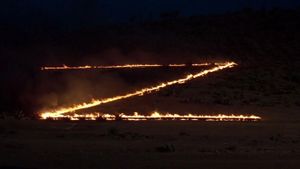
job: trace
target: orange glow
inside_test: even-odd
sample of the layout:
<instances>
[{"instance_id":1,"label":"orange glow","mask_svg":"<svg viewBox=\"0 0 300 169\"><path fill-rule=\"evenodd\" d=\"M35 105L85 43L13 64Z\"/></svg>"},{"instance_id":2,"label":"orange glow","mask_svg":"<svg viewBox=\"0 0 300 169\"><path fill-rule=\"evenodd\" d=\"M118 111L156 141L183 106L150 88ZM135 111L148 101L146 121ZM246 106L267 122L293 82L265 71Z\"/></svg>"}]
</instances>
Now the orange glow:
<instances>
[{"instance_id":1,"label":"orange glow","mask_svg":"<svg viewBox=\"0 0 300 169\"><path fill-rule=\"evenodd\" d=\"M89 108L107 103L108 103L129 98L137 96L141 96L145 94L160 90L164 88L178 84L182 84L194 79L201 77L213 72L219 71L223 69L235 67L233 66L237 65L237 64L233 62L227 62L220 64L215 66L215 67L201 71L198 73L194 74L190 74L183 78L165 82L151 87L143 88L139 90L129 93L122 95L112 97L108 98L93 100L91 102L78 104L70 107L66 107L58 109L45 111L39 113L42 118L47 117L52 117L50 116L56 117L61 115L65 113L72 112L83 109Z\"/></svg>"},{"instance_id":2,"label":"orange glow","mask_svg":"<svg viewBox=\"0 0 300 169\"><path fill-rule=\"evenodd\" d=\"M167 65L157 64L124 64L126 65L122 65L104 66L93 66L89 65L83 66L67 66L65 65L61 66L57 66L51 67L49 66L41 67L41 70L80 70L97 69L118 69L135 68L147 68L164 67L186 67L190 65L182 64L171 64ZM212 63L202 63L198 64L193 64L190 66L195 67L207 66L211 64Z\"/></svg>"},{"instance_id":3,"label":"orange glow","mask_svg":"<svg viewBox=\"0 0 300 169\"><path fill-rule=\"evenodd\" d=\"M170 64L167 66L172 67L185 67L187 65L185 64Z\"/></svg>"},{"instance_id":4,"label":"orange glow","mask_svg":"<svg viewBox=\"0 0 300 169\"><path fill-rule=\"evenodd\" d=\"M167 114L161 114L157 112L154 112L149 115L142 115L136 112L132 115L127 115L123 114L123 113L118 115L110 114L102 114L98 113L86 114L77 114L67 115L49 116L50 117L45 116L40 118L46 120L44 119L60 120L64 119L73 120L98 120L113 121L117 120L132 121L136 121L157 120L178 120L207 121L257 121L261 120L261 117L253 115L228 115L223 114L213 115L200 115L188 114L184 115L165 113Z\"/></svg>"}]
</instances>

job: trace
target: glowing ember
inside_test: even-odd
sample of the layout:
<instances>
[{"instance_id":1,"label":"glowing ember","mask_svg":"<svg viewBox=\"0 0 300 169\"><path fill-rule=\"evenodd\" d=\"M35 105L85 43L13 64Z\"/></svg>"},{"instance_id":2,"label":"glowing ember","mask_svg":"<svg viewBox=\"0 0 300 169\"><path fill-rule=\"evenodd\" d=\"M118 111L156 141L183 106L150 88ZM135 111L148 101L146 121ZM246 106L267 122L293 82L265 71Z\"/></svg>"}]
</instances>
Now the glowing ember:
<instances>
[{"instance_id":1,"label":"glowing ember","mask_svg":"<svg viewBox=\"0 0 300 169\"><path fill-rule=\"evenodd\" d=\"M185 64L170 64L167 66L172 67L185 67L187 65Z\"/></svg>"},{"instance_id":2,"label":"glowing ember","mask_svg":"<svg viewBox=\"0 0 300 169\"><path fill-rule=\"evenodd\" d=\"M189 66L196 67L207 66L211 64L212 63L202 63L198 64L194 64L190 65L182 64L171 64L167 65L157 64L130 64L122 65L104 66L93 66L89 65L83 66L68 66L64 65L62 66L48 67L50 66L41 67L41 70L71 70L94 69L117 69L134 68L147 68L164 67L185 67Z\"/></svg>"},{"instance_id":3,"label":"glowing ember","mask_svg":"<svg viewBox=\"0 0 300 169\"><path fill-rule=\"evenodd\" d=\"M63 120L63 119L74 120L99 120L112 121L118 120L131 121L135 121L156 120L188 120L199 121L197 120L206 121L257 121L261 120L261 117L253 115L248 116L242 115L226 115L222 114L214 115L197 115L189 114L185 115L173 114L166 113L168 114L161 114L157 112L153 112L152 114L148 115L142 115L136 112L132 115L127 115L123 114L123 113L118 115L108 114L92 113L94 114L75 114L67 115L47 116L43 116L42 119Z\"/></svg>"},{"instance_id":4,"label":"glowing ember","mask_svg":"<svg viewBox=\"0 0 300 169\"><path fill-rule=\"evenodd\" d=\"M88 103L84 103L76 105L69 107L52 110L39 113L42 118L53 117L57 117L69 112L74 112L74 111L88 108L96 106L103 104L112 102L129 98L137 96L141 96L145 94L160 90L164 88L178 84L182 84L194 79L204 76L210 73L218 71L223 69L230 68L234 67L237 64L233 62L224 62L226 63L219 64L212 68L204 70L198 73L194 74L190 74L183 78L175 80L162 83L152 87L149 87L138 90L131 93L126 94L109 98L102 99L96 100L92 100L92 101Z\"/></svg>"}]
</instances>

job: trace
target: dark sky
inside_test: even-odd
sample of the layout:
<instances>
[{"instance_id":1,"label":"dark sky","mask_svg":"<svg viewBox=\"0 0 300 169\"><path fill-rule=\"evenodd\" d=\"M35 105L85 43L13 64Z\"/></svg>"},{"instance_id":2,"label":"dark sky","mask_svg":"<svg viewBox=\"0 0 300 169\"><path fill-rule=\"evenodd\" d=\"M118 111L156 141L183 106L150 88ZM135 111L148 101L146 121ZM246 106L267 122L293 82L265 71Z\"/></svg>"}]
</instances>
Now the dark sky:
<instances>
[{"instance_id":1,"label":"dark sky","mask_svg":"<svg viewBox=\"0 0 300 169\"><path fill-rule=\"evenodd\" d=\"M39 22L75 25L82 22L99 24L108 23L125 22L133 18L138 21L151 18L153 19L157 18L161 12L165 12L179 10L181 15L213 14L239 10L247 7L257 9L265 7L269 9L274 7L285 8L299 7L300 1L298 0L125 0L48 0L5 0L0 2L1 18L6 23L18 23Z\"/></svg>"}]
</instances>

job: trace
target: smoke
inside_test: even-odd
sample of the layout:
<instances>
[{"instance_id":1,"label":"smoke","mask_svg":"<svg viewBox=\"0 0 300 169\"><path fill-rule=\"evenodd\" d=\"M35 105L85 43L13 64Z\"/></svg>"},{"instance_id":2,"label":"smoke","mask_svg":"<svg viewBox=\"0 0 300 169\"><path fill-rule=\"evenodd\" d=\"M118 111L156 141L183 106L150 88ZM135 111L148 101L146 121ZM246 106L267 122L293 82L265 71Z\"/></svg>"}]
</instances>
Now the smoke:
<instances>
[{"instance_id":1,"label":"smoke","mask_svg":"<svg viewBox=\"0 0 300 169\"><path fill-rule=\"evenodd\" d=\"M27 115L32 115L42 109L47 108L57 107L89 101L95 98L105 98L135 90L137 87L148 86L164 80L168 77L158 72L141 72L137 73L106 70L108 71L91 71L87 72L81 71L59 72L45 72L40 70L40 66L57 65L105 65L128 64L156 64L182 63L203 62L197 55L190 52L166 51L158 52L135 48L137 49L111 48L95 50L90 50L93 52L79 52L71 46L66 45L60 47L46 43L42 44L31 44L31 46L21 47L15 46L1 51L6 61L1 63L1 72L2 78L5 83L1 83L1 111L13 112L22 111ZM90 51L88 47L82 46L81 50L86 51ZM180 73L175 76L180 76Z\"/></svg>"}]
</instances>

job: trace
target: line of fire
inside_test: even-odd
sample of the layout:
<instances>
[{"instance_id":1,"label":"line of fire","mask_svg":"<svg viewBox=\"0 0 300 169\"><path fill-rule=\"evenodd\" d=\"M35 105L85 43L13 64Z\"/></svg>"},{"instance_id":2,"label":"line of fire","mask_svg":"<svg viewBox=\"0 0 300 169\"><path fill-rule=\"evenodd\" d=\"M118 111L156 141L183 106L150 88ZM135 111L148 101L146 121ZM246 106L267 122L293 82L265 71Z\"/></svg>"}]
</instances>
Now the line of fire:
<instances>
[{"instance_id":1,"label":"line of fire","mask_svg":"<svg viewBox=\"0 0 300 169\"><path fill-rule=\"evenodd\" d=\"M80 66L68 66L64 64L65 65L59 66L47 66L41 67L41 70L45 70L43 71L50 70L82 70L101 69L121 69L140 68L146 68L165 67L197 67L208 66L212 64L213 63L197 63L193 64L165 64L167 65L159 64L134 64L116 65L110 65L106 66L102 65L94 66L90 65ZM219 63L215 63L216 65Z\"/></svg>"},{"instance_id":2,"label":"line of fire","mask_svg":"<svg viewBox=\"0 0 300 169\"><path fill-rule=\"evenodd\" d=\"M156 120L154 121L168 120L197 121L260 121L261 117L253 115L233 115L235 114L227 115L223 114L211 115L201 115L189 114L183 115L166 113L164 114L158 112L154 112L149 115L144 115L137 113L139 112L135 112L131 115L127 115L123 113L118 113L117 115L113 114L92 113L86 114L77 114L75 113L64 115L53 117L48 117L43 120L54 120L75 121L81 120L94 121L151 121Z\"/></svg>"},{"instance_id":3,"label":"line of fire","mask_svg":"<svg viewBox=\"0 0 300 169\"><path fill-rule=\"evenodd\" d=\"M213 65L215 65L211 68L206 69L194 74L190 74L185 77L178 79L161 83L155 86L143 88L126 94L102 99L93 99L92 101L74 105L69 107L65 107L59 108L52 110L41 111L39 114L41 119L46 120L46 119L51 120L84 120L117 121L121 120L128 121L134 121L157 120L184 120L207 121L257 121L261 120L261 117L253 115L227 115L223 114L211 115L198 115L188 114L184 115L165 113L167 114L161 114L157 112L154 112L149 115L142 115L136 112L132 115L126 115L123 113L115 113L118 115L110 114L93 113L89 114L80 114L74 113L78 110L87 109L93 107L134 97L142 96L149 93L156 92L160 91L161 89L175 85L183 84L194 79L202 77L214 72L220 71L224 69L228 69L238 65L234 62L224 62L222 63L206 63L190 64L195 67ZM139 64L137 65L127 65L105 66L89 66L69 67L64 65L63 67L43 67L42 70L62 70L85 69L95 69L93 68L102 69L107 69L140 68L159 67L164 65L156 64ZM168 67L182 67L187 66L186 64L169 64Z\"/></svg>"}]
</instances>

